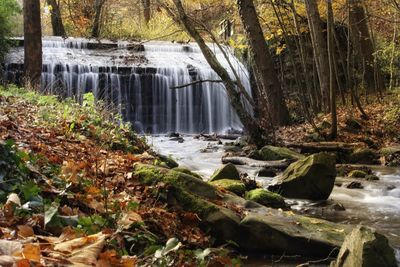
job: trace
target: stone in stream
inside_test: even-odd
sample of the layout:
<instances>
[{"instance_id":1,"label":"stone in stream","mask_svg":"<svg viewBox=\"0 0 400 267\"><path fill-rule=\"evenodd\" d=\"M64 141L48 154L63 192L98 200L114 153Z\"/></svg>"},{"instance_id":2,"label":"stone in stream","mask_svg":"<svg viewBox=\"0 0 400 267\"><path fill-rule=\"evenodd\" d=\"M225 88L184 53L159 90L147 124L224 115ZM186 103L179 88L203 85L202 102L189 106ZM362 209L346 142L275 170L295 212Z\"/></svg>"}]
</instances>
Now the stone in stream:
<instances>
[{"instance_id":1,"label":"stone in stream","mask_svg":"<svg viewBox=\"0 0 400 267\"><path fill-rule=\"evenodd\" d=\"M264 189L258 188L245 193L245 199L253 201L258 203L267 207L276 208L286 208L287 206L285 202L283 197L278 194L269 191Z\"/></svg>"},{"instance_id":2,"label":"stone in stream","mask_svg":"<svg viewBox=\"0 0 400 267\"><path fill-rule=\"evenodd\" d=\"M373 229L362 226L359 226L352 231L346 238L340 250L337 260L331 263L330 267L397 267L397 264L394 251L390 246L386 237L378 233Z\"/></svg>"},{"instance_id":3,"label":"stone in stream","mask_svg":"<svg viewBox=\"0 0 400 267\"><path fill-rule=\"evenodd\" d=\"M384 148L380 150L381 160L382 164L386 165L387 166L399 167L400 165L400 145L396 145L398 146L393 146Z\"/></svg>"},{"instance_id":4,"label":"stone in stream","mask_svg":"<svg viewBox=\"0 0 400 267\"><path fill-rule=\"evenodd\" d=\"M375 164L379 163L379 157L377 153L373 150L368 148L359 148L355 150L349 155L349 162L353 164Z\"/></svg>"},{"instance_id":5,"label":"stone in stream","mask_svg":"<svg viewBox=\"0 0 400 267\"><path fill-rule=\"evenodd\" d=\"M239 180L223 179L210 182L213 185L217 187L222 188L226 190L241 196L245 193L246 189L246 187L244 183Z\"/></svg>"},{"instance_id":6,"label":"stone in stream","mask_svg":"<svg viewBox=\"0 0 400 267\"><path fill-rule=\"evenodd\" d=\"M251 155L254 159L262 160L266 161L283 160L281 159L296 160L303 159L304 155L301 154L287 148L283 147L278 147L267 145L269 146L265 146Z\"/></svg>"},{"instance_id":7,"label":"stone in stream","mask_svg":"<svg viewBox=\"0 0 400 267\"><path fill-rule=\"evenodd\" d=\"M367 173L363 171L359 170L355 170L351 171L348 175L348 177L357 178L365 178L367 175Z\"/></svg>"},{"instance_id":8,"label":"stone in stream","mask_svg":"<svg viewBox=\"0 0 400 267\"><path fill-rule=\"evenodd\" d=\"M335 166L336 160L335 156L329 153L318 153L293 163L278 177L274 184L268 187L270 191L278 193L284 197L293 198L317 200L326 200L330 195L334 186L336 175L336 170Z\"/></svg>"},{"instance_id":9,"label":"stone in stream","mask_svg":"<svg viewBox=\"0 0 400 267\"><path fill-rule=\"evenodd\" d=\"M348 189L363 189L364 187L360 182L356 182L354 181L350 183L346 186Z\"/></svg>"},{"instance_id":10,"label":"stone in stream","mask_svg":"<svg viewBox=\"0 0 400 267\"><path fill-rule=\"evenodd\" d=\"M211 176L209 181L211 182L224 179L236 180L240 180L240 175L235 165L231 163L228 163L219 169L215 171L213 175Z\"/></svg>"},{"instance_id":11,"label":"stone in stream","mask_svg":"<svg viewBox=\"0 0 400 267\"><path fill-rule=\"evenodd\" d=\"M161 167L136 163L133 174L141 183L149 185L160 183L164 184L165 194L159 193L169 205L186 211L196 213L201 219L202 225L221 243L225 243L230 240L236 242L241 250L268 253L277 253L281 254L325 257L335 248L340 247L349 228L348 226L333 223L323 220L311 218L280 210L268 208L230 193L224 193L212 185L190 175ZM252 209L242 212L247 207ZM236 207L231 210L225 207Z\"/></svg>"}]
</instances>

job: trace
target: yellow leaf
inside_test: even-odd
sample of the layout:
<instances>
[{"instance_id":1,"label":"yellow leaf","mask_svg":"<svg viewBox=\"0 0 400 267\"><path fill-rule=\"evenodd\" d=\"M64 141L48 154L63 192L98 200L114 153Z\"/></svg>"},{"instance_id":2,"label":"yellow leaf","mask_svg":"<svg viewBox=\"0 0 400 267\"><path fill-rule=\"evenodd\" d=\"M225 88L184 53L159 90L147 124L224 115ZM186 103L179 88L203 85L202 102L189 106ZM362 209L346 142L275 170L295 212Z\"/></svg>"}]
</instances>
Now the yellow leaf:
<instances>
[{"instance_id":1,"label":"yellow leaf","mask_svg":"<svg viewBox=\"0 0 400 267\"><path fill-rule=\"evenodd\" d=\"M24 247L22 254L23 257L31 261L40 262L41 254L39 245L31 244L26 244Z\"/></svg>"}]
</instances>

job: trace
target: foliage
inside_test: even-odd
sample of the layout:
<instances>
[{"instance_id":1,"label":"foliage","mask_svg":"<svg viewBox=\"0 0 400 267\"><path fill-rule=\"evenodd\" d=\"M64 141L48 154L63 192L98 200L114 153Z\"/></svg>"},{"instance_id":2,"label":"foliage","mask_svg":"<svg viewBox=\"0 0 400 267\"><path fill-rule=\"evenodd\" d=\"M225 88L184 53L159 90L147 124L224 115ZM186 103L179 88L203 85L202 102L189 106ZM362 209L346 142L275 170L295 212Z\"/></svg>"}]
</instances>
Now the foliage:
<instances>
[{"instance_id":1,"label":"foliage","mask_svg":"<svg viewBox=\"0 0 400 267\"><path fill-rule=\"evenodd\" d=\"M20 8L18 4L15 0L3 0L1 1L0 2L0 64L3 60L5 55L6 54L10 44L10 41L6 38L10 36L13 28L14 23L13 19L15 15L21 12Z\"/></svg>"}]
</instances>

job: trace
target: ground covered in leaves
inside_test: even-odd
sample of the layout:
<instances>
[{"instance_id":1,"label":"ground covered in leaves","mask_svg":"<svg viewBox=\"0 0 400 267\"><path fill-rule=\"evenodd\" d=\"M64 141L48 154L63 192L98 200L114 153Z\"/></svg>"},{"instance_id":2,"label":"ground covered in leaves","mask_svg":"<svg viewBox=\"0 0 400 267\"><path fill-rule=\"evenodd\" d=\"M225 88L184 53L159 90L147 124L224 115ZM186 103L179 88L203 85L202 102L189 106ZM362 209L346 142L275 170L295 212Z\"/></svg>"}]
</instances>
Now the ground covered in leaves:
<instances>
[{"instance_id":1,"label":"ground covered in leaves","mask_svg":"<svg viewBox=\"0 0 400 267\"><path fill-rule=\"evenodd\" d=\"M59 101L55 96L46 96L14 87L0 88L0 266L216 266L235 265L224 248L210 249L213 239L199 227L199 218L194 214L172 209L158 199L161 185L145 186L139 183L132 173L133 163L138 162L157 164L163 161L147 147L144 141L133 133L127 125L100 102L95 103L93 95L87 93L81 101L81 106L72 100Z\"/></svg>"},{"instance_id":2,"label":"ground covered in leaves","mask_svg":"<svg viewBox=\"0 0 400 267\"><path fill-rule=\"evenodd\" d=\"M349 143L354 143L356 142L363 143L369 147L376 149L389 146L396 144L400 144L400 89L396 89L391 91L387 91L381 96L372 95L368 96L368 104L363 96L363 108L367 116L367 118L362 115L355 105L348 103L344 104L340 103L338 107L338 136L334 141ZM301 123L296 123L290 126L279 128L276 134L280 142L287 143L315 142L326 141L329 135L330 123L331 119L329 114L321 114L313 119L315 126L308 122L303 122L305 118L297 118ZM299 114L304 113L299 110Z\"/></svg>"}]
</instances>

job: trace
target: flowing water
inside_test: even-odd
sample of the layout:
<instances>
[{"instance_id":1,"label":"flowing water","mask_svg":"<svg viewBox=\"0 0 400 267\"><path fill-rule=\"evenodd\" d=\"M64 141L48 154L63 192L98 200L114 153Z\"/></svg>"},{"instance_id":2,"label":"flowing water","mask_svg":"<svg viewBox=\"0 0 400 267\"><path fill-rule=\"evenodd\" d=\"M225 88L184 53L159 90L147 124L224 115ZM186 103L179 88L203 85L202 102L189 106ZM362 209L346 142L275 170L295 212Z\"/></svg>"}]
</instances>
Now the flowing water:
<instances>
[{"instance_id":1,"label":"flowing water","mask_svg":"<svg viewBox=\"0 0 400 267\"><path fill-rule=\"evenodd\" d=\"M293 210L306 215L325 219L336 222L356 225L361 224L373 227L383 234L389 239L392 246L396 249L398 261L400 265L400 168L396 168L371 166L374 173L379 176L380 180L371 182L363 181L364 189L348 189L344 186L335 186L329 200L320 202L299 200L288 200ZM149 144L153 146L155 150L167 155L173 156L183 166L191 169L201 175L206 179L211 176L214 171L222 165L221 159L224 154L224 145L217 142L209 142L193 138L193 136L186 136L183 143L172 141L168 137L158 136L152 136L148 138ZM253 168L238 166L239 170L247 173L252 177L265 186L269 185L273 179L272 177L257 177L256 174L258 170ZM342 204L346 210L337 210L332 208L332 205L337 203ZM352 181L347 178L339 178L336 180L344 185ZM257 261L255 266L261 266L262 261Z\"/></svg>"},{"instance_id":2,"label":"flowing water","mask_svg":"<svg viewBox=\"0 0 400 267\"><path fill-rule=\"evenodd\" d=\"M168 42L149 42L142 44L133 44L126 42L117 42L105 41L98 43L86 39L72 38L64 39L53 37L43 39L43 60L42 89L47 92L80 99L84 93L93 92L97 99L102 99L118 108L125 120L130 121L138 132L145 133L166 133L170 132L191 133L217 133L229 131L239 131L243 128L241 123L229 102L226 92L221 83L211 82L198 83L181 89L171 90L176 86L185 85L197 80L219 80L218 76L209 66L197 45L191 43L187 44L180 44ZM23 47L12 48L6 60L5 73L7 81L17 81L21 76L23 60ZM244 66L234 57L229 49L224 47L223 49L248 92L251 96L248 74ZM221 63L234 78L233 72L223 54L215 45L208 45L214 52Z\"/></svg>"}]
</instances>

